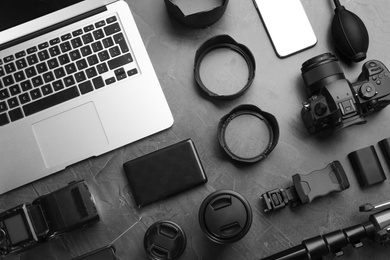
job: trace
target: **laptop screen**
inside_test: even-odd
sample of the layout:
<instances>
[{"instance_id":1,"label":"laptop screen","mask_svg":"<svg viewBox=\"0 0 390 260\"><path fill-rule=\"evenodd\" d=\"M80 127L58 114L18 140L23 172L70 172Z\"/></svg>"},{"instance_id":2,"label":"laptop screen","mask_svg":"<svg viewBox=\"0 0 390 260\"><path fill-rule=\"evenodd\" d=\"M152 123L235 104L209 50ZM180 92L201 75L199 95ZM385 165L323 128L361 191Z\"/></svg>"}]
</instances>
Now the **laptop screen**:
<instances>
[{"instance_id":1,"label":"laptop screen","mask_svg":"<svg viewBox=\"0 0 390 260\"><path fill-rule=\"evenodd\" d=\"M0 11L0 31L2 31L29 21L61 9L85 0L2 0Z\"/></svg>"}]
</instances>

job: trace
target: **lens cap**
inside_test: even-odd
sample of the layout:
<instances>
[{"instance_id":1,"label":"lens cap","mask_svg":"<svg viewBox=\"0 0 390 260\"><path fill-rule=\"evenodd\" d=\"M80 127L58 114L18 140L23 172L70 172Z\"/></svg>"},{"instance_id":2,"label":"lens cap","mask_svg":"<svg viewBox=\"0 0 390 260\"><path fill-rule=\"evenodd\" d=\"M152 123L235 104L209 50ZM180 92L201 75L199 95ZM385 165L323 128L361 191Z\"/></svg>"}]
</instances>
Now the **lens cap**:
<instances>
[{"instance_id":1,"label":"lens cap","mask_svg":"<svg viewBox=\"0 0 390 260\"><path fill-rule=\"evenodd\" d=\"M244 237L250 229L252 222L252 210L247 200L237 192L229 190L219 190L209 195L203 202L200 208L199 215L199 221L201 228L208 238L214 242L221 244L232 243L237 241Z\"/></svg>"},{"instance_id":2,"label":"lens cap","mask_svg":"<svg viewBox=\"0 0 390 260\"><path fill-rule=\"evenodd\" d=\"M173 222L169 221L159 221L150 226L145 234L144 239L144 246L145 250L151 259L156 260L176 260L182 255L185 250L186 246L186 236L183 230L180 226Z\"/></svg>"}]
</instances>

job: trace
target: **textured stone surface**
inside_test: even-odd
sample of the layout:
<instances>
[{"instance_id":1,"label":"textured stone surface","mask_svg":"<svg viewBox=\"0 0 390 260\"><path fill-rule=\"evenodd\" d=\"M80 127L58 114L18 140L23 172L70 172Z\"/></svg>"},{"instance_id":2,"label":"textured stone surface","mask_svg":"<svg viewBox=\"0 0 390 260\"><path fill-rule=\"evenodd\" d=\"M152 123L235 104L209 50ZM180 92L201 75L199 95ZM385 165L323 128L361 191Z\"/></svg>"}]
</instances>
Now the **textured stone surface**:
<instances>
[{"instance_id":1,"label":"textured stone surface","mask_svg":"<svg viewBox=\"0 0 390 260\"><path fill-rule=\"evenodd\" d=\"M302 0L318 39L315 47L285 59L277 58L260 19L251 0L231 0L225 14L220 21L206 29L189 29L178 24L168 16L163 0L126 0L129 4L175 119L172 128L104 155L81 162L51 176L0 196L0 210L7 209L64 186L73 179L85 179L96 199L102 220L95 225L63 236L31 250L6 259L44 260L70 259L113 242L121 259L147 259L143 246L143 236L148 227L156 221L167 219L178 223L186 232L188 239L187 248L182 259L191 260L231 260L259 259L301 243L304 239L363 222L368 219L368 214L358 213L358 208L362 203L390 200L388 180L381 184L362 190L359 186L347 157L349 152L375 144L388 179L389 167L376 145L379 140L390 136L390 107L370 117L366 125L352 127L327 138L311 136L307 134L300 117L301 103L307 98L300 74L301 64L308 59L325 52L334 51L334 46L330 37L330 23L333 16L333 1ZM125 162L190 137L195 143L209 180L205 185L140 209L136 206L122 168ZM211 100L198 90L193 77L193 60L197 48L209 38L219 34L228 34L251 50L256 59L256 77L249 91L238 99L226 102ZM276 116L280 126L280 140L274 151L264 160L251 166L232 163L219 147L216 130L220 118L236 106L245 103L254 104ZM240 241L231 245L217 245L208 240L200 229L198 222L198 210L203 199L212 192L220 189L231 189L240 193L248 199L253 209L253 224L248 234ZM319 199L312 203L293 210L287 208L278 212L265 214L258 198L263 193L274 188L285 188L291 184L291 176L296 173L306 174L316 169L321 169L334 160L339 160L343 165L351 185L348 190ZM371 36L368 58L381 60L385 65L390 66L390 2L386 0L349 0L340 2L348 9L359 15L365 23ZM348 246L342 259L349 260L389 259L390 250L364 240L364 247L356 250ZM361 71L362 64L342 64L346 77L354 83ZM335 259L330 255L325 259Z\"/></svg>"}]
</instances>

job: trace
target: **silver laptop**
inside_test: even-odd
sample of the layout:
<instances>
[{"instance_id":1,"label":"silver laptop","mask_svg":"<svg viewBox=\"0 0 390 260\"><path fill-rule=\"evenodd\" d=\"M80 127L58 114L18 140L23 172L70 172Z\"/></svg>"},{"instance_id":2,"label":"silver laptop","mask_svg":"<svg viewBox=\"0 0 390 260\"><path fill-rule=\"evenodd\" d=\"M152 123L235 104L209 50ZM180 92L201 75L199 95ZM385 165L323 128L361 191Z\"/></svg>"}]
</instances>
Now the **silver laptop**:
<instances>
[{"instance_id":1,"label":"silver laptop","mask_svg":"<svg viewBox=\"0 0 390 260\"><path fill-rule=\"evenodd\" d=\"M0 194L64 169L68 166L85 159L102 154L170 127L173 123L173 118L127 3L119 0L26 0L22 1L8 1L1 6L0 61Z\"/></svg>"}]
</instances>

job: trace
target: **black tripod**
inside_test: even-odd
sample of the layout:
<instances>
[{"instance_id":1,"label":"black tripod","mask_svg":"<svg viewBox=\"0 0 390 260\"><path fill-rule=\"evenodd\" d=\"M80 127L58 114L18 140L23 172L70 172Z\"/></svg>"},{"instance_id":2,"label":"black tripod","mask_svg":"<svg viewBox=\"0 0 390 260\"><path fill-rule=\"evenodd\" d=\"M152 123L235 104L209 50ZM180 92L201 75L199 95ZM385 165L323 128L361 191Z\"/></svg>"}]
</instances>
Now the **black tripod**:
<instances>
[{"instance_id":1,"label":"black tripod","mask_svg":"<svg viewBox=\"0 0 390 260\"><path fill-rule=\"evenodd\" d=\"M356 249L363 246L361 240L365 238L371 239L378 243L385 245L390 242L390 209L388 208L381 211L370 215L369 220L361 224L353 226L304 240L303 240L301 244L276 254L262 259L263 260L318 260L331 253L335 254L337 256L343 255L342 248L351 243ZM390 205L390 201L388 202L375 205L370 204L366 204L360 207L360 211L365 212L381 209Z\"/></svg>"}]
</instances>

